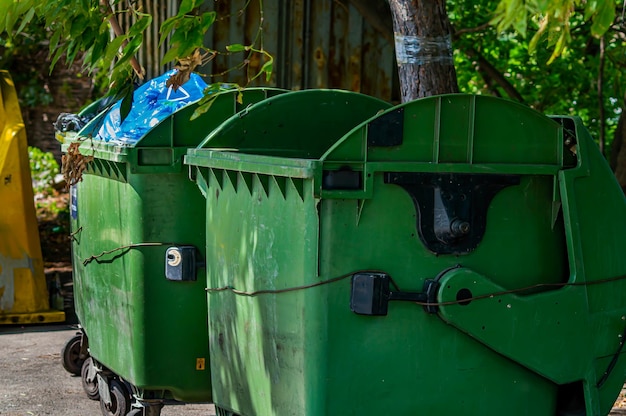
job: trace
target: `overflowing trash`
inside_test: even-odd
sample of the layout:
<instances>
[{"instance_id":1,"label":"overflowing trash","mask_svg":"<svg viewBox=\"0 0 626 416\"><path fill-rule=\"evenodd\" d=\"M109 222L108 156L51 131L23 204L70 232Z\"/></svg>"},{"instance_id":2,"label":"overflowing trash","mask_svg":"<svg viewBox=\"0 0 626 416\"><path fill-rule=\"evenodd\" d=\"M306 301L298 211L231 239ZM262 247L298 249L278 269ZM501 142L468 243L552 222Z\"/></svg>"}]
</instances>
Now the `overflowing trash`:
<instances>
[{"instance_id":1,"label":"overflowing trash","mask_svg":"<svg viewBox=\"0 0 626 416\"><path fill-rule=\"evenodd\" d=\"M123 121L120 112L121 100L114 104L106 115L98 132L93 139L122 144L133 144L137 141L162 120L179 109L202 98L207 85L199 75L192 73L189 80L178 88L167 86L167 80L178 70L171 70L162 75L147 82L135 90L131 110Z\"/></svg>"}]
</instances>

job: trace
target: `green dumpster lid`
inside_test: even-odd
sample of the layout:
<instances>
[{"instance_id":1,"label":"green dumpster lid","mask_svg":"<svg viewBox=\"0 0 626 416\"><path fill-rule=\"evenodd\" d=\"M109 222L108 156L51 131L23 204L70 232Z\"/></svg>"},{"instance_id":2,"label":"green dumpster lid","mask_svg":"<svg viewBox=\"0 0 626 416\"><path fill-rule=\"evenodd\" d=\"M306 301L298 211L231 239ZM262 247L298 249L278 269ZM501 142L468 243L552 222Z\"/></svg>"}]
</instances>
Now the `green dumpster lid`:
<instances>
[{"instance_id":1,"label":"green dumpster lid","mask_svg":"<svg viewBox=\"0 0 626 416\"><path fill-rule=\"evenodd\" d=\"M230 118L214 131L195 149L189 151L187 155L198 156L203 154L202 149L226 150L249 154L309 159L318 159L338 140L357 124L383 110L390 108L390 104L376 98L361 94L342 90L304 90L279 95L253 105L239 114Z\"/></svg>"},{"instance_id":2,"label":"green dumpster lid","mask_svg":"<svg viewBox=\"0 0 626 416\"><path fill-rule=\"evenodd\" d=\"M460 94L451 94L425 98L400 105L386 111L356 127L335 144L322 158L326 161L417 162L436 164L491 165L499 164L536 165L561 167L565 156L562 125L524 105L495 97Z\"/></svg>"},{"instance_id":3,"label":"green dumpster lid","mask_svg":"<svg viewBox=\"0 0 626 416\"><path fill-rule=\"evenodd\" d=\"M311 169L318 169L310 162L323 163L326 169L342 169L363 170L366 164L368 171L439 171L487 173L530 173L552 175L564 167L575 167L580 159L575 148L568 144L566 124L570 123L575 135L580 134L578 124L564 118L550 118L524 105L495 97L460 94L440 95L417 100L391 108L389 104L359 94L332 90L311 90L284 94L256 104L226 121L216 129L195 149L189 149L185 161L189 165L256 171L261 164L268 173L309 177ZM288 168L289 172L278 173L277 167ZM298 167L307 170L295 174Z\"/></svg>"}]
</instances>

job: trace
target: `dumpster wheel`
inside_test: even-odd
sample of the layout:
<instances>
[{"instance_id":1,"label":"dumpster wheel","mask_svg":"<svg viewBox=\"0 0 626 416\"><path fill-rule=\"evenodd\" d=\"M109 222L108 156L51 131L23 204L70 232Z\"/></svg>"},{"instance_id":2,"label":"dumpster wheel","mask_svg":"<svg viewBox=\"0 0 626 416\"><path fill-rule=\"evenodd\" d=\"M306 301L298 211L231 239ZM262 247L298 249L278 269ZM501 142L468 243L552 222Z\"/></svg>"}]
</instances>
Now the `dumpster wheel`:
<instances>
[{"instance_id":1,"label":"dumpster wheel","mask_svg":"<svg viewBox=\"0 0 626 416\"><path fill-rule=\"evenodd\" d=\"M81 356L81 342L82 336L79 333L68 340L62 348L61 352L62 364L65 370L74 375L80 376L82 368L85 358Z\"/></svg>"},{"instance_id":2,"label":"dumpster wheel","mask_svg":"<svg viewBox=\"0 0 626 416\"><path fill-rule=\"evenodd\" d=\"M109 382L110 405L108 405L100 397L100 405L103 416L126 416L130 410L131 398L125 386L117 379L114 379Z\"/></svg>"},{"instance_id":3,"label":"dumpster wheel","mask_svg":"<svg viewBox=\"0 0 626 416\"><path fill-rule=\"evenodd\" d=\"M99 389L96 374L96 370L93 363L93 359L89 356L84 362L82 366L81 372L81 376L82 386L88 398L92 400L100 400Z\"/></svg>"}]
</instances>

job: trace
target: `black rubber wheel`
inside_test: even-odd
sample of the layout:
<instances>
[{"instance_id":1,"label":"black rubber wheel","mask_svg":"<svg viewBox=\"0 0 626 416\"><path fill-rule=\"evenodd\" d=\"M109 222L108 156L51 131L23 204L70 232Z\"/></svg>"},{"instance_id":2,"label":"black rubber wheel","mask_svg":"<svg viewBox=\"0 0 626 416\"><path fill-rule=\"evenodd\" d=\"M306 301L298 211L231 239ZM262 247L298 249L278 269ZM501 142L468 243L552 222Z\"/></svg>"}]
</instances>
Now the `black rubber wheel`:
<instances>
[{"instance_id":1,"label":"black rubber wheel","mask_svg":"<svg viewBox=\"0 0 626 416\"><path fill-rule=\"evenodd\" d=\"M81 371L84 360L80 358L81 342L81 335L75 335L74 337L70 338L62 348L61 350L62 364L65 370L74 375L79 376L81 375Z\"/></svg>"},{"instance_id":2,"label":"black rubber wheel","mask_svg":"<svg viewBox=\"0 0 626 416\"><path fill-rule=\"evenodd\" d=\"M87 378L89 369L93 364L93 359L89 356L84 362L82 366L81 375L82 386L88 398L92 400L100 400L97 378L94 377L93 381L88 381Z\"/></svg>"},{"instance_id":3,"label":"black rubber wheel","mask_svg":"<svg viewBox=\"0 0 626 416\"><path fill-rule=\"evenodd\" d=\"M113 378L109 383L110 394L111 398L111 405L108 409L102 398L100 401L100 405L103 416L126 416L130 410L131 400L130 396L128 392L121 382Z\"/></svg>"}]
</instances>

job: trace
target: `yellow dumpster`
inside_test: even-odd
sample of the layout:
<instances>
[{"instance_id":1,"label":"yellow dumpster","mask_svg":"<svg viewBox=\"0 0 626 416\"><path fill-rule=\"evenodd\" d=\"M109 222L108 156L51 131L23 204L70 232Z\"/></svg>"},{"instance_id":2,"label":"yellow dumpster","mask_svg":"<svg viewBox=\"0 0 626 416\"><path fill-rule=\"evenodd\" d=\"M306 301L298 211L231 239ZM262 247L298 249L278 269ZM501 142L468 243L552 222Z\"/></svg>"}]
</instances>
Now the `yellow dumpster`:
<instances>
[{"instance_id":1,"label":"yellow dumpster","mask_svg":"<svg viewBox=\"0 0 626 416\"><path fill-rule=\"evenodd\" d=\"M66 320L64 312L50 309L48 292L43 269L43 262L34 203L25 130L14 85L8 71L0 71L0 238L0 324L13 324L59 322Z\"/></svg>"}]
</instances>

